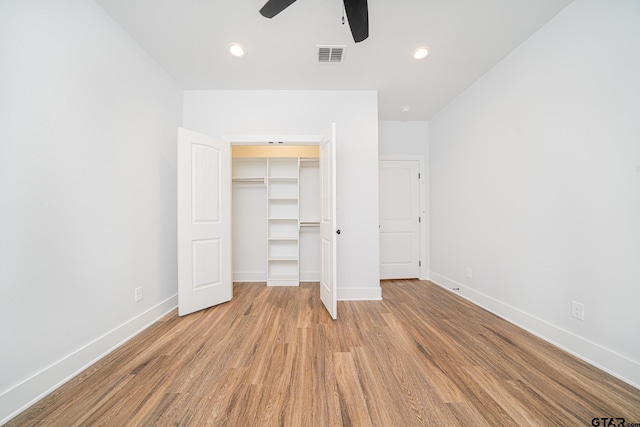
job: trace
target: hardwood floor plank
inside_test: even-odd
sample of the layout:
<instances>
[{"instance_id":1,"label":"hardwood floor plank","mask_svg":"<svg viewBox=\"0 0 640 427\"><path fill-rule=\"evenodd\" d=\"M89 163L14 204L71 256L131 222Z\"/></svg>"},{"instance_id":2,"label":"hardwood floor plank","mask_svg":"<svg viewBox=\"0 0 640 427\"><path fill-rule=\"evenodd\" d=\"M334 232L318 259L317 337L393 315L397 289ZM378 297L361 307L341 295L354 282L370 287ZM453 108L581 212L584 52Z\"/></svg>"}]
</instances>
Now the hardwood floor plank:
<instances>
[{"instance_id":1,"label":"hardwood floor plank","mask_svg":"<svg viewBox=\"0 0 640 427\"><path fill-rule=\"evenodd\" d=\"M404 408L403 402L399 402L390 391L379 362L373 354L365 347L353 348L354 363L358 372L358 376L364 379L361 382L366 403L373 425L388 426L396 425ZM380 402L386 402L380 406Z\"/></svg>"},{"instance_id":2,"label":"hardwood floor plank","mask_svg":"<svg viewBox=\"0 0 640 427\"><path fill-rule=\"evenodd\" d=\"M314 406L313 396L309 391L313 386L313 359L316 354L312 329L308 327L302 327L298 329L298 337L296 340L295 357L292 371L290 387L292 399L290 399L285 420L285 425L313 425L312 413L309 410ZM303 408L307 408L307 410L296 410L295 405Z\"/></svg>"},{"instance_id":3,"label":"hardwood floor plank","mask_svg":"<svg viewBox=\"0 0 640 427\"><path fill-rule=\"evenodd\" d=\"M396 319L395 315L384 314L388 318L387 323L394 326L394 332L402 341L402 347L407 349L411 358L421 365L427 377L430 378L429 383L433 388L435 392L442 402L450 403L467 401L464 395L444 373L440 368L433 364L432 358L421 344L411 335L409 331L403 323Z\"/></svg>"},{"instance_id":4,"label":"hardwood floor plank","mask_svg":"<svg viewBox=\"0 0 640 427\"><path fill-rule=\"evenodd\" d=\"M589 425L594 417L623 417L629 422L640 422L640 391L597 369L430 282L411 280L383 281L383 301L338 302L339 320L333 321L320 302L318 284L306 282L295 288L268 287L259 283L239 283L234 286L234 297L230 302L183 317L172 312L6 424L10 426L262 426L380 426Z\"/></svg>"},{"instance_id":5,"label":"hardwood floor plank","mask_svg":"<svg viewBox=\"0 0 640 427\"><path fill-rule=\"evenodd\" d=\"M402 341L398 334L388 328L379 328L369 334L367 349L373 353L375 358L386 367L384 375L387 383L394 384L395 399L399 399L398 405L402 407L399 414L403 425L416 425L420 426L427 425L455 425L455 420L431 385L431 381L422 365L410 356L407 348L402 345Z\"/></svg>"},{"instance_id":6,"label":"hardwood floor plank","mask_svg":"<svg viewBox=\"0 0 640 427\"><path fill-rule=\"evenodd\" d=\"M337 384L337 391L340 407L340 411L343 425L348 426L373 426L368 410L365 397L355 367L351 353L345 352L338 352L333 354L334 365Z\"/></svg>"},{"instance_id":7,"label":"hardwood floor plank","mask_svg":"<svg viewBox=\"0 0 640 427\"><path fill-rule=\"evenodd\" d=\"M458 422L459 426L470 426L483 427L485 426L490 427L495 425L494 423L490 423L488 420L484 419L481 413L474 406L467 402L456 402L447 404L450 410Z\"/></svg>"},{"instance_id":8,"label":"hardwood floor plank","mask_svg":"<svg viewBox=\"0 0 640 427\"><path fill-rule=\"evenodd\" d=\"M179 424L175 421L176 415L174 414L183 407L187 395L180 393L165 393L162 397L157 406L147 414L141 413L140 421L138 421L133 425L149 427L158 426L175 425Z\"/></svg>"},{"instance_id":9,"label":"hardwood floor plank","mask_svg":"<svg viewBox=\"0 0 640 427\"><path fill-rule=\"evenodd\" d=\"M497 402L504 411L516 422L515 425L522 426L538 425L540 419L544 419L547 414L541 413L532 413L533 406L525 406L520 400L515 399L507 383L498 376L488 372L482 367L476 366L464 367L470 377L496 402Z\"/></svg>"},{"instance_id":10,"label":"hardwood floor plank","mask_svg":"<svg viewBox=\"0 0 640 427\"><path fill-rule=\"evenodd\" d=\"M544 395L540 394L531 388L525 382L518 380L513 381L507 381L505 385L508 389L509 394L523 406L537 415L533 418L539 423L542 419L544 425L579 425L583 423L584 418L577 417L572 413L557 405L555 401Z\"/></svg>"}]
</instances>

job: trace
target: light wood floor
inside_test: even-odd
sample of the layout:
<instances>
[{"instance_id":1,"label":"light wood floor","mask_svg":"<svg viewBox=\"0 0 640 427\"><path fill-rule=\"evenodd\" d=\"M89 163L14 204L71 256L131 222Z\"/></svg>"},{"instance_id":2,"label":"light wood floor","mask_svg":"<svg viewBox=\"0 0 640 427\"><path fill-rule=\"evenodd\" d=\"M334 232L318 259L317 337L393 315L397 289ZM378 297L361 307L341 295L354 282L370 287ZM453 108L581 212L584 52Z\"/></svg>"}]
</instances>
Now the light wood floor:
<instances>
[{"instance_id":1,"label":"light wood floor","mask_svg":"<svg viewBox=\"0 0 640 427\"><path fill-rule=\"evenodd\" d=\"M640 391L588 365L427 281L383 281L383 301L338 302L339 321L332 321L320 303L318 284L304 284L299 288L267 287L263 284L236 283L233 301L180 319L173 312L7 424L11 426L26 425L72 426L76 425L133 426L143 425L286 426L411 426L418 425L451 426L489 425L494 426L589 426L593 417L622 417L629 423L640 422Z\"/></svg>"}]
</instances>

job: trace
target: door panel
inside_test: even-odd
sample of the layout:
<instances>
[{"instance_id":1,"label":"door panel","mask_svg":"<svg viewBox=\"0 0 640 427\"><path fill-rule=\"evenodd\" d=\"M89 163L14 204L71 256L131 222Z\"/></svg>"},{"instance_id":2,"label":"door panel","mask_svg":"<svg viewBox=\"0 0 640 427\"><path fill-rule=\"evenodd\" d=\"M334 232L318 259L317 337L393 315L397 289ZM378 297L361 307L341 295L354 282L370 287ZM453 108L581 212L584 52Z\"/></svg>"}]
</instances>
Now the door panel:
<instances>
[{"instance_id":1,"label":"door panel","mask_svg":"<svg viewBox=\"0 0 640 427\"><path fill-rule=\"evenodd\" d=\"M336 234L336 172L335 168L336 160L336 126L334 122L329 134L323 138L320 147L321 210L320 232L321 240L321 271L320 292L322 301L333 319L337 319L337 281L336 258L337 247Z\"/></svg>"},{"instance_id":2,"label":"door panel","mask_svg":"<svg viewBox=\"0 0 640 427\"><path fill-rule=\"evenodd\" d=\"M380 190L386 203L381 204L380 213L382 219L389 220L411 220L415 218L416 214L415 207L413 203L413 190L417 188L416 183L418 179L417 171L412 167L415 162L406 163L394 161L391 165L386 161L380 166Z\"/></svg>"},{"instance_id":3,"label":"door panel","mask_svg":"<svg viewBox=\"0 0 640 427\"><path fill-rule=\"evenodd\" d=\"M206 287L219 285L221 280L221 276L222 264L220 247L221 239L210 239L206 240L195 241L192 243L193 265L193 290L201 289Z\"/></svg>"},{"instance_id":4,"label":"door panel","mask_svg":"<svg viewBox=\"0 0 640 427\"><path fill-rule=\"evenodd\" d=\"M178 132L178 279L179 315L185 315L232 299L231 262L231 234L230 147L229 143L185 129L180 128Z\"/></svg>"},{"instance_id":5,"label":"door panel","mask_svg":"<svg viewBox=\"0 0 640 427\"><path fill-rule=\"evenodd\" d=\"M195 224L219 223L220 219L220 199L221 195L220 180L220 149L206 145L197 144L193 144L191 153L192 157L192 195L191 199L192 205L192 222Z\"/></svg>"},{"instance_id":6,"label":"door panel","mask_svg":"<svg viewBox=\"0 0 640 427\"><path fill-rule=\"evenodd\" d=\"M387 264L407 264L412 262L414 254L412 250L412 243L413 237L412 233L400 232L389 232L387 233L381 233L381 241L382 257Z\"/></svg>"},{"instance_id":7,"label":"door panel","mask_svg":"<svg viewBox=\"0 0 640 427\"><path fill-rule=\"evenodd\" d=\"M418 278L419 274L420 241L419 237L420 227L419 220L420 216L419 197L419 162L407 160L384 160L379 163L380 212L380 251L381 279Z\"/></svg>"}]
</instances>

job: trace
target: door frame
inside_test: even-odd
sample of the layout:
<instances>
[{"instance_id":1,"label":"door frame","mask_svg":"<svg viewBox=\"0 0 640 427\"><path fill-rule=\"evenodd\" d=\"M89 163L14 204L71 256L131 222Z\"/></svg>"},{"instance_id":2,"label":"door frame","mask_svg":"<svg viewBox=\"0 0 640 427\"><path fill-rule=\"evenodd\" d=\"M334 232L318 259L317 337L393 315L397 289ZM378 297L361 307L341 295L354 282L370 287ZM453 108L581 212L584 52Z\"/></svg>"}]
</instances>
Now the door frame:
<instances>
[{"instance_id":1,"label":"door frame","mask_svg":"<svg viewBox=\"0 0 640 427\"><path fill-rule=\"evenodd\" d=\"M273 134L258 134L256 135L222 135L220 138L228 142L232 145L271 145L275 146L280 145L320 145L321 142L324 135L311 135L307 134L301 135Z\"/></svg>"},{"instance_id":2,"label":"door frame","mask_svg":"<svg viewBox=\"0 0 640 427\"><path fill-rule=\"evenodd\" d=\"M430 265L429 260L429 240L427 236L430 236L429 221L429 208L428 177L426 171L426 159L424 155L379 155L378 162L378 168L381 161L419 161L420 182L419 195L420 217L419 232L420 252L419 259L421 262L419 269L419 280L429 280Z\"/></svg>"}]
</instances>

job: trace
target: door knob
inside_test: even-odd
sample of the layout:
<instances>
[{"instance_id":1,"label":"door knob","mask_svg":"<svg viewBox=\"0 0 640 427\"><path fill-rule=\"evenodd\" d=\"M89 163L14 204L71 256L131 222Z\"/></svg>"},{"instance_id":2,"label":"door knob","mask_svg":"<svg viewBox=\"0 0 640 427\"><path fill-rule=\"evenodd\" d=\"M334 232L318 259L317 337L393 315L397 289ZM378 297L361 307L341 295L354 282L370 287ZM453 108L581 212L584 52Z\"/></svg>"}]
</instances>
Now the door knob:
<instances>
[{"instance_id":1,"label":"door knob","mask_svg":"<svg viewBox=\"0 0 640 427\"><path fill-rule=\"evenodd\" d=\"M335 232L339 235L341 234L341 230L339 229Z\"/></svg>"}]
</instances>

